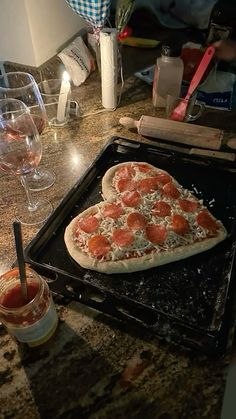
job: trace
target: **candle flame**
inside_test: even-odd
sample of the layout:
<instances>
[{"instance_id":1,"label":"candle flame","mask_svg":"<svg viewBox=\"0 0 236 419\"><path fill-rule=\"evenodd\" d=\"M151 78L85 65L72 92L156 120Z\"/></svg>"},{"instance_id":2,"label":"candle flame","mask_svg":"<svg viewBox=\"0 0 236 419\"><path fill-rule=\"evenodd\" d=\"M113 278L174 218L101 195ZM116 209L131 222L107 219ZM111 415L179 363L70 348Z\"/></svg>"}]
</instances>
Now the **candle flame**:
<instances>
[{"instance_id":1,"label":"candle flame","mask_svg":"<svg viewBox=\"0 0 236 419\"><path fill-rule=\"evenodd\" d=\"M67 82L70 80L70 77L67 71L64 71L62 77L63 80Z\"/></svg>"}]
</instances>

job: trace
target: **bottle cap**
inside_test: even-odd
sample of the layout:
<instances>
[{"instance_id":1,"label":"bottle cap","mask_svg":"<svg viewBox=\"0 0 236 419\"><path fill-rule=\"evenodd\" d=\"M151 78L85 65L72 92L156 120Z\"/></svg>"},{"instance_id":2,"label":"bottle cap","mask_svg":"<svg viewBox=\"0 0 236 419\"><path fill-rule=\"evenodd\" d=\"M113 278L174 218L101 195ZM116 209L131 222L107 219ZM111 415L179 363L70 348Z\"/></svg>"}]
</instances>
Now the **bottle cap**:
<instances>
[{"instance_id":1,"label":"bottle cap","mask_svg":"<svg viewBox=\"0 0 236 419\"><path fill-rule=\"evenodd\" d=\"M162 46L161 55L169 57L179 57L181 55L182 47L179 45L171 45L163 44Z\"/></svg>"}]
</instances>

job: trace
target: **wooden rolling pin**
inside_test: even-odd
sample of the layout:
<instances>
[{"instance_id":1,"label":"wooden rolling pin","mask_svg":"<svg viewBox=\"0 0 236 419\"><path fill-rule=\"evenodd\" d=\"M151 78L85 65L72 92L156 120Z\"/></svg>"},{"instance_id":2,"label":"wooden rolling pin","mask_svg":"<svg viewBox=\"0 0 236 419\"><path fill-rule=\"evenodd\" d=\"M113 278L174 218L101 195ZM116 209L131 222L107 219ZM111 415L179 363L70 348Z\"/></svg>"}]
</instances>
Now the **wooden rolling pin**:
<instances>
[{"instance_id":1,"label":"wooden rolling pin","mask_svg":"<svg viewBox=\"0 0 236 419\"><path fill-rule=\"evenodd\" d=\"M236 138L234 138L229 140L223 139L224 131L219 129L176 121L143 115L138 122L129 117L121 117L119 123L128 129L136 128L139 134L150 137L162 139L172 142L203 148L214 150L220 150L223 144L236 151Z\"/></svg>"}]
</instances>

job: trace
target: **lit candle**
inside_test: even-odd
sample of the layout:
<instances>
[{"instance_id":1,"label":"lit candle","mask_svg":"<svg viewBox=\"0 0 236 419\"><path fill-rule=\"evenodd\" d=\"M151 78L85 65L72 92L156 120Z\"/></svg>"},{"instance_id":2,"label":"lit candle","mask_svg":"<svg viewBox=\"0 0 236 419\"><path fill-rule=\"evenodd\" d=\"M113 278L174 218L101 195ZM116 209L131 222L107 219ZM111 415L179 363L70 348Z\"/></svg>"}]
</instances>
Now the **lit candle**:
<instances>
[{"instance_id":1,"label":"lit candle","mask_svg":"<svg viewBox=\"0 0 236 419\"><path fill-rule=\"evenodd\" d=\"M64 72L59 95L59 99L57 111L57 121L61 123L65 121L66 113L66 109L68 98L68 96L70 92L70 83L69 79L70 79L69 75L65 70Z\"/></svg>"}]
</instances>

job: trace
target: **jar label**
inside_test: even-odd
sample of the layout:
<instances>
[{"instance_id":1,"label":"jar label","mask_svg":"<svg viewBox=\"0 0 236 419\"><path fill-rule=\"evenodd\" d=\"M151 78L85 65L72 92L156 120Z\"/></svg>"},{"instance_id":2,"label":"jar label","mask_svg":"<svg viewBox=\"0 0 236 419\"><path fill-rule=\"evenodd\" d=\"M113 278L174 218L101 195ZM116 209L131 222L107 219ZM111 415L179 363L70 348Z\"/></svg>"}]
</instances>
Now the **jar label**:
<instances>
[{"instance_id":1,"label":"jar label","mask_svg":"<svg viewBox=\"0 0 236 419\"><path fill-rule=\"evenodd\" d=\"M48 310L42 318L34 324L24 327L16 327L8 326L7 329L11 335L12 334L19 342L29 343L29 346L36 346L41 344L45 342L52 336L56 329L58 321L57 313L52 298L50 304L50 305Z\"/></svg>"}]
</instances>

